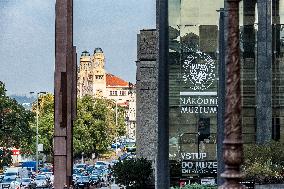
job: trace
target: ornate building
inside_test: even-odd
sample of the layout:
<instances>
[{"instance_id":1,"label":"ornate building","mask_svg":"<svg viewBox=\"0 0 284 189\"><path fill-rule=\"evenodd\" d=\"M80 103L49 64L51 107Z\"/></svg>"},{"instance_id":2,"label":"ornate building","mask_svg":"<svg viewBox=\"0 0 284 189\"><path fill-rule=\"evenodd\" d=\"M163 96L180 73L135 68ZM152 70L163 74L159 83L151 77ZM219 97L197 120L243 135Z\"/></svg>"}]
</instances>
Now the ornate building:
<instances>
[{"instance_id":1,"label":"ornate building","mask_svg":"<svg viewBox=\"0 0 284 189\"><path fill-rule=\"evenodd\" d=\"M80 65L78 71L77 94L79 98L83 97L85 95L91 95L97 98L104 98L114 100L118 106L122 106L127 108L126 114L127 136L131 138L135 138L136 128L136 100L135 85L132 84L110 73L106 73L105 66L105 57L103 52L101 48L96 48L92 56L88 51L83 51L80 58Z\"/></svg>"}]
</instances>

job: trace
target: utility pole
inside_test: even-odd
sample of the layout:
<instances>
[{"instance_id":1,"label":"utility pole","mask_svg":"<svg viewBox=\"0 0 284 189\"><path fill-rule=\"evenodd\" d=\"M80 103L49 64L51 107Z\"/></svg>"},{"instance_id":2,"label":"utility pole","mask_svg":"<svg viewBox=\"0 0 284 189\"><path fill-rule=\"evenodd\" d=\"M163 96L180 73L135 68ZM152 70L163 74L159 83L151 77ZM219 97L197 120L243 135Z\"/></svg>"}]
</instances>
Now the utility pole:
<instances>
[{"instance_id":1,"label":"utility pole","mask_svg":"<svg viewBox=\"0 0 284 189\"><path fill-rule=\"evenodd\" d=\"M40 95L41 94L45 94L48 92L39 92L37 93L36 94L37 99L36 104L36 173L38 173L39 161L38 147L39 143L39 138L38 140L39 134L39 127L38 129L39 125L39 100L38 102ZM30 94L34 94L36 92L30 92Z\"/></svg>"}]
</instances>

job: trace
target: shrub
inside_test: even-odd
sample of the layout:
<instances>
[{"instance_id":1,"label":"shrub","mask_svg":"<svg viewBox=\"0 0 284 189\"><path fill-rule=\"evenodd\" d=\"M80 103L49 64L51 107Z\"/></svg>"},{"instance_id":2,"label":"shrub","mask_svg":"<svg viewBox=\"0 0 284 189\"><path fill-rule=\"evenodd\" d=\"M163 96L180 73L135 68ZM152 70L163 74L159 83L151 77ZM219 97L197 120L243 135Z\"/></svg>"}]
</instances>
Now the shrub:
<instances>
[{"instance_id":1,"label":"shrub","mask_svg":"<svg viewBox=\"0 0 284 189\"><path fill-rule=\"evenodd\" d=\"M117 183L124 186L128 189L145 189L152 173L153 171L151 162L144 158L138 158L136 159L132 159L121 161L121 160L113 166L112 171L114 177Z\"/></svg>"},{"instance_id":2,"label":"shrub","mask_svg":"<svg viewBox=\"0 0 284 189\"><path fill-rule=\"evenodd\" d=\"M217 186L209 185L192 184L188 184L190 185L187 185L181 188L179 187L174 187L174 188L172 187L171 189L217 189Z\"/></svg>"},{"instance_id":3,"label":"shrub","mask_svg":"<svg viewBox=\"0 0 284 189\"><path fill-rule=\"evenodd\" d=\"M244 149L245 160L243 168L246 174L246 180L252 180L256 183L263 184L269 184L284 183L284 151L283 153L284 143L276 142L272 142L265 145L246 145Z\"/></svg>"}]
</instances>

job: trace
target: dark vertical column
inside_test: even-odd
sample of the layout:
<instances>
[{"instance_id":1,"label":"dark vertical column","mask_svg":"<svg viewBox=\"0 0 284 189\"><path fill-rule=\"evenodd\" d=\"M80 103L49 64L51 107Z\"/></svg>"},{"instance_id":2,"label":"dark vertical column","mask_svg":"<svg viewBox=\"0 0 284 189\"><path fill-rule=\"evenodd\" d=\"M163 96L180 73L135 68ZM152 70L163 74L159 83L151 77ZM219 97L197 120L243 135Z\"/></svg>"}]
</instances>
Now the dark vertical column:
<instances>
[{"instance_id":1,"label":"dark vertical column","mask_svg":"<svg viewBox=\"0 0 284 189\"><path fill-rule=\"evenodd\" d=\"M56 2L56 9L55 32L55 92L54 90L55 98L55 110L54 117L55 121L54 140L54 188L60 189L69 184L70 176L70 169L72 173L72 169L67 162L73 161L70 158L70 151L72 157L72 148L70 148L70 136L72 130L71 125L71 101L72 75L73 66L72 68L73 56L73 23L72 12L73 14L72 5L73 0L61 0Z\"/></svg>"},{"instance_id":2,"label":"dark vertical column","mask_svg":"<svg viewBox=\"0 0 284 189\"><path fill-rule=\"evenodd\" d=\"M69 187L72 183L73 158L73 150L72 146L73 142L72 138L73 136L73 127L72 129L73 123L72 117L73 111L73 106L72 102L73 98L73 87L76 86L73 82L74 73L74 68L73 64L76 62L74 62L73 53L74 55L73 49L74 51L73 42L73 0L70 0L66 2L68 3L67 8L68 15L67 20L67 46L68 50L67 55L67 135L66 139L67 143L67 160L66 165L67 163L66 172L66 183Z\"/></svg>"},{"instance_id":3,"label":"dark vertical column","mask_svg":"<svg viewBox=\"0 0 284 189\"><path fill-rule=\"evenodd\" d=\"M258 12L258 33L257 37L258 45L257 43L258 48L257 57L257 109L256 113L257 119L257 143L262 144L267 142L271 140L272 120L272 38L271 15L271 0L257 0Z\"/></svg>"},{"instance_id":4,"label":"dark vertical column","mask_svg":"<svg viewBox=\"0 0 284 189\"><path fill-rule=\"evenodd\" d=\"M223 144L223 154L225 165L225 171L220 175L225 179L225 183L218 188L229 189L236 189L245 188L239 183L243 175L240 170L240 166L243 161L243 156L241 114L241 91L240 58L239 35L239 0L227 0L227 8L226 6L228 12L226 44L227 48L226 53L226 82L225 121L225 125L224 134L225 138Z\"/></svg>"},{"instance_id":5,"label":"dark vertical column","mask_svg":"<svg viewBox=\"0 0 284 189\"><path fill-rule=\"evenodd\" d=\"M167 64L168 58L168 0L157 0L157 17L158 45L159 43L158 50L158 61L159 65L158 86L158 138L157 166L157 171L156 175L157 179L157 184L156 189L164 189L169 188L169 163L168 159L169 155L169 108L168 95L169 91L168 80L168 62Z\"/></svg>"},{"instance_id":6,"label":"dark vertical column","mask_svg":"<svg viewBox=\"0 0 284 189\"><path fill-rule=\"evenodd\" d=\"M280 132L278 132L279 127L279 121L278 121L281 114L281 112L280 108L278 108L280 105L280 100L282 95L280 91L282 91L281 88L281 83L282 67L283 67L281 62L282 62L280 57L282 56L281 49L281 34L280 36L281 30L280 20L279 9L280 4L279 0L272 0L272 74L274 78L272 80L272 132L272 139L275 140L279 140Z\"/></svg>"},{"instance_id":7,"label":"dark vertical column","mask_svg":"<svg viewBox=\"0 0 284 189\"><path fill-rule=\"evenodd\" d=\"M217 123L218 127L217 128L217 155L218 167L217 172L218 170L217 182L218 186L222 185L224 183L224 179L220 176L224 171L224 167L223 152L222 143L224 140L224 126L225 122L224 118L225 112L225 96L226 92L225 87L225 77L226 79L225 72L226 72L225 65L225 54L224 25L224 9L220 9L219 30L219 67L218 73L219 73L218 94L218 100Z\"/></svg>"}]
</instances>

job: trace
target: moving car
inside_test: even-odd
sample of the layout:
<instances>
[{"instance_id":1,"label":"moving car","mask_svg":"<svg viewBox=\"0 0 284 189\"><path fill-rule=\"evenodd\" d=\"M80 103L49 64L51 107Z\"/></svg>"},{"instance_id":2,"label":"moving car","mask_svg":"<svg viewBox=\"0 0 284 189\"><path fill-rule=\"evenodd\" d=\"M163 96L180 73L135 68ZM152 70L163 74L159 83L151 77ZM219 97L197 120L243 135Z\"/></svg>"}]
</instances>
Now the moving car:
<instances>
[{"instance_id":1,"label":"moving car","mask_svg":"<svg viewBox=\"0 0 284 189\"><path fill-rule=\"evenodd\" d=\"M125 147L125 150L128 152L136 152L136 146L135 142L129 142L131 143L127 143Z\"/></svg>"},{"instance_id":2,"label":"moving car","mask_svg":"<svg viewBox=\"0 0 284 189\"><path fill-rule=\"evenodd\" d=\"M90 185L90 181L89 176L79 176L75 181L75 187L76 189L83 188L87 187L89 189Z\"/></svg>"},{"instance_id":3,"label":"moving car","mask_svg":"<svg viewBox=\"0 0 284 189\"><path fill-rule=\"evenodd\" d=\"M20 189L20 183L16 177L13 178L9 177L4 177L4 178L1 184L0 183L0 188L3 189L7 189L5 188L10 189Z\"/></svg>"},{"instance_id":4,"label":"moving car","mask_svg":"<svg viewBox=\"0 0 284 189\"><path fill-rule=\"evenodd\" d=\"M91 175L90 178L90 185L93 186L97 186L98 185L100 181L99 176L95 174L96 175Z\"/></svg>"},{"instance_id":5,"label":"moving car","mask_svg":"<svg viewBox=\"0 0 284 189\"><path fill-rule=\"evenodd\" d=\"M32 182L31 178L22 178L20 182L21 187L24 188L29 188L31 186L31 182Z\"/></svg>"},{"instance_id":6,"label":"moving car","mask_svg":"<svg viewBox=\"0 0 284 189\"><path fill-rule=\"evenodd\" d=\"M50 181L49 181L47 176L43 174L40 174L36 176L35 180L36 188L46 188L50 187Z\"/></svg>"}]
</instances>

